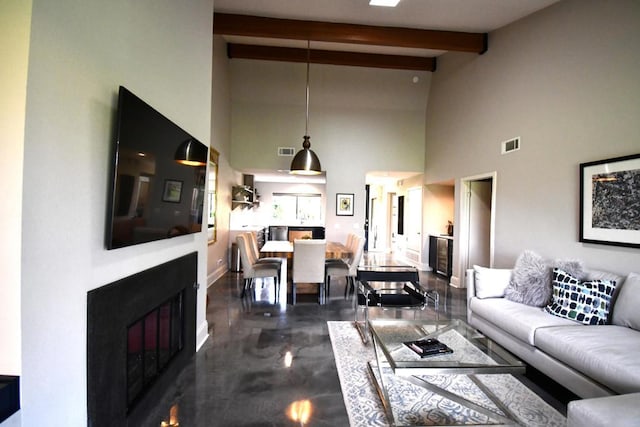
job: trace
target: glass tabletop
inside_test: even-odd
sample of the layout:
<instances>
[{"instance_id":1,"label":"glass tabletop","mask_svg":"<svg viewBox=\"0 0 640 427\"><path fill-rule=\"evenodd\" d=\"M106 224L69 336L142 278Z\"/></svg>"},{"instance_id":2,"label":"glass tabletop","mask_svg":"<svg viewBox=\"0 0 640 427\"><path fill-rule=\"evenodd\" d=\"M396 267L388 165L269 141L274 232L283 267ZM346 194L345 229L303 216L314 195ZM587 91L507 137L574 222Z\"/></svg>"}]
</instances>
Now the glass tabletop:
<instances>
[{"instance_id":1,"label":"glass tabletop","mask_svg":"<svg viewBox=\"0 0 640 427\"><path fill-rule=\"evenodd\" d=\"M500 346L461 320L434 321L386 320L369 320L369 327L378 359L387 362L390 368L397 374L417 375L436 374L490 374L505 373L516 374L525 372L525 364ZM422 357L404 343L435 338L453 350L451 353Z\"/></svg>"}]
</instances>

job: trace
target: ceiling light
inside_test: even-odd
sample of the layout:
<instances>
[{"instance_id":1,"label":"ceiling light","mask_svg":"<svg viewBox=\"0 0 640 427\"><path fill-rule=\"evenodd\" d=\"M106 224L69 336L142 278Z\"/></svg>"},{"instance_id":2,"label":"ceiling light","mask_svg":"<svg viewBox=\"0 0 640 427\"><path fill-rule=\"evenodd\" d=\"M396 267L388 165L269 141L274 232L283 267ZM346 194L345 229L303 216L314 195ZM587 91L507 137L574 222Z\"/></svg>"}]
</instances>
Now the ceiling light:
<instances>
[{"instance_id":1,"label":"ceiling light","mask_svg":"<svg viewBox=\"0 0 640 427\"><path fill-rule=\"evenodd\" d=\"M369 5L373 6L396 7L400 1L401 0L370 0Z\"/></svg>"},{"instance_id":2,"label":"ceiling light","mask_svg":"<svg viewBox=\"0 0 640 427\"><path fill-rule=\"evenodd\" d=\"M315 153L310 148L310 137L308 134L309 112L309 74L310 52L310 42L308 39L307 58L306 85L306 117L305 134L303 138L303 149L298 152L293 159L290 168L290 173L300 175L317 175L321 173L321 167L319 159Z\"/></svg>"}]
</instances>

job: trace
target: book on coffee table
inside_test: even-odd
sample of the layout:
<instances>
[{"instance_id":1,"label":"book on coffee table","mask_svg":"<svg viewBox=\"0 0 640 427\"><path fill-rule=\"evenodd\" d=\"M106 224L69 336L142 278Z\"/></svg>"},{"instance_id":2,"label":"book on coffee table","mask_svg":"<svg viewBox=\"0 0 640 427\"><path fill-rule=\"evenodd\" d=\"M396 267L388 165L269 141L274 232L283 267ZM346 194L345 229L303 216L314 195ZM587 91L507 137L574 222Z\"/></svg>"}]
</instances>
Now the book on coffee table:
<instances>
[{"instance_id":1,"label":"book on coffee table","mask_svg":"<svg viewBox=\"0 0 640 427\"><path fill-rule=\"evenodd\" d=\"M404 344L412 350L423 358L426 357L434 356L452 353L454 351L445 344L434 338L429 338L427 339L411 341L404 342Z\"/></svg>"}]
</instances>

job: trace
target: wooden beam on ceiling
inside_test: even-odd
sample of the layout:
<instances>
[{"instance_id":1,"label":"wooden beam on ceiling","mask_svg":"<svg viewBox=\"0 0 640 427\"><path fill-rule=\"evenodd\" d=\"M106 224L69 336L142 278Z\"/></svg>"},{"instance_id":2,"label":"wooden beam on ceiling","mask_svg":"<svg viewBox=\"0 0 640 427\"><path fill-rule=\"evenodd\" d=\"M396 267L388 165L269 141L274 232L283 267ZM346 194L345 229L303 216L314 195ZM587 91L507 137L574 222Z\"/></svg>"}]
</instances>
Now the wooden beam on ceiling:
<instances>
[{"instance_id":1,"label":"wooden beam on ceiling","mask_svg":"<svg viewBox=\"0 0 640 427\"><path fill-rule=\"evenodd\" d=\"M487 33L474 33L416 29L408 28L351 24L272 18L244 15L219 13L214 13L214 34L267 38L272 38L329 42L413 48L465 52L482 54L487 51L488 45Z\"/></svg>"},{"instance_id":2,"label":"wooden beam on ceiling","mask_svg":"<svg viewBox=\"0 0 640 427\"><path fill-rule=\"evenodd\" d=\"M436 58L422 57L360 53L340 51L334 51L308 49L250 45L229 43L227 49L228 57L292 62L305 62L323 64L357 66L377 68L415 70L434 72L436 68Z\"/></svg>"}]
</instances>

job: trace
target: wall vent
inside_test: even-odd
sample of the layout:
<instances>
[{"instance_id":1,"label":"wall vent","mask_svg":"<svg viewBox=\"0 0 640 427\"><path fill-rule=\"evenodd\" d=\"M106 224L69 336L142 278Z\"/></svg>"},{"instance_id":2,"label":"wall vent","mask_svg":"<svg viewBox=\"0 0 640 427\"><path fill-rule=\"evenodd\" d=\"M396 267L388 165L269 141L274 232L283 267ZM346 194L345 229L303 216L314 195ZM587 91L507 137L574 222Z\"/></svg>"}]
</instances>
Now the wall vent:
<instances>
[{"instance_id":1,"label":"wall vent","mask_svg":"<svg viewBox=\"0 0 640 427\"><path fill-rule=\"evenodd\" d=\"M294 156L295 154L295 148L291 147L278 147L278 156Z\"/></svg>"},{"instance_id":2,"label":"wall vent","mask_svg":"<svg viewBox=\"0 0 640 427\"><path fill-rule=\"evenodd\" d=\"M506 154L520 149L520 137L516 137L502 142L502 149L501 153Z\"/></svg>"}]
</instances>

